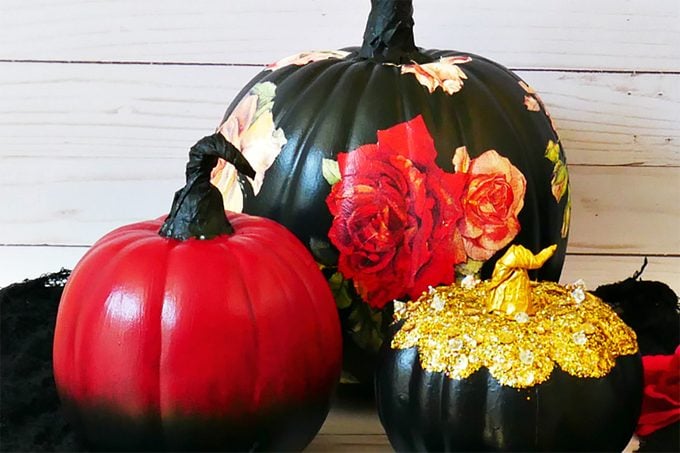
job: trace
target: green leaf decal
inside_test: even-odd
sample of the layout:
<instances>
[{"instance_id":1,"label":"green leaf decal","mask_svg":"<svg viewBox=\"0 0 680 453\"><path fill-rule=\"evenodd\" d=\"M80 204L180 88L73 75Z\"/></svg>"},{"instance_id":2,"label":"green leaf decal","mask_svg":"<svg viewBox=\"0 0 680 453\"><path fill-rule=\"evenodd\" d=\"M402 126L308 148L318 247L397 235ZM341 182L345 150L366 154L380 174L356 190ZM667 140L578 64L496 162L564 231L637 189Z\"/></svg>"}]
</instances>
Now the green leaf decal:
<instances>
[{"instance_id":1,"label":"green leaf decal","mask_svg":"<svg viewBox=\"0 0 680 453\"><path fill-rule=\"evenodd\" d=\"M566 238L568 233L571 213L571 196L569 188L569 180L567 166L562 156L559 143L549 140L544 156L554 164L551 182L551 190L555 200L559 203L566 194L567 200L564 210L563 217L563 221L561 229L561 237Z\"/></svg>"},{"instance_id":2,"label":"green leaf decal","mask_svg":"<svg viewBox=\"0 0 680 453\"><path fill-rule=\"evenodd\" d=\"M369 305L360 301L352 305L351 311L349 318L350 335L353 341L363 349L376 353L380 348L382 344L382 336L381 329L383 318L383 313L379 310L372 309Z\"/></svg>"},{"instance_id":3,"label":"green leaf decal","mask_svg":"<svg viewBox=\"0 0 680 453\"><path fill-rule=\"evenodd\" d=\"M271 82L263 82L255 85L250 89L250 94L257 96L257 105L254 117L257 118L264 112L272 112L276 89L276 85Z\"/></svg>"},{"instance_id":4,"label":"green leaf decal","mask_svg":"<svg viewBox=\"0 0 680 453\"><path fill-rule=\"evenodd\" d=\"M345 280L340 272L336 272L329 278L328 282L332 292L335 298L336 304L339 309L345 309L349 307L352 303L352 298L349 292L349 281Z\"/></svg>"},{"instance_id":5,"label":"green leaf decal","mask_svg":"<svg viewBox=\"0 0 680 453\"><path fill-rule=\"evenodd\" d=\"M334 160L324 158L322 162L322 173L325 180L332 186L341 180L341 175L338 162Z\"/></svg>"}]
</instances>

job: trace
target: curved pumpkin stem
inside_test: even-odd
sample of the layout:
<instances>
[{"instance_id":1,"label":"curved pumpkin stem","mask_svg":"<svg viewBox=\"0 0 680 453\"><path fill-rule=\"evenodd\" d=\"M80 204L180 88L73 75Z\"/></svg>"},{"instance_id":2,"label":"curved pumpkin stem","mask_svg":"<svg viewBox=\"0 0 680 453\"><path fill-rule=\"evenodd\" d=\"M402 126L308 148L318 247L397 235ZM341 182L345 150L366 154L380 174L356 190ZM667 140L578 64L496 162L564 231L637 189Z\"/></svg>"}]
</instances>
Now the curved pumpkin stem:
<instances>
[{"instance_id":1,"label":"curved pumpkin stem","mask_svg":"<svg viewBox=\"0 0 680 453\"><path fill-rule=\"evenodd\" d=\"M371 0L372 6L365 30L363 43L360 53L361 57L377 61L398 64L410 63L414 61L421 63L430 58L420 53L414 42L413 28L414 24L412 0Z\"/></svg>"},{"instance_id":2,"label":"curved pumpkin stem","mask_svg":"<svg viewBox=\"0 0 680 453\"><path fill-rule=\"evenodd\" d=\"M210 183L211 172L220 158L234 165L238 171L252 178L255 178L255 171L237 148L229 142L220 132L204 137L191 148L189 154L189 160L186 167L186 185L175 194L171 210L159 232L160 236L181 240L185 240L190 238L209 239L225 234L230 234L234 231L225 214L222 195L218 189Z\"/></svg>"},{"instance_id":3,"label":"curved pumpkin stem","mask_svg":"<svg viewBox=\"0 0 680 453\"><path fill-rule=\"evenodd\" d=\"M532 301L532 294L527 270L540 268L554 253L558 246L552 245L535 254L521 245L512 245L500 259L496 262L490 283L490 289L487 299L487 311L500 311L510 315L520 312L535 314L535 308Z\"/></svg>"}]
</instances>

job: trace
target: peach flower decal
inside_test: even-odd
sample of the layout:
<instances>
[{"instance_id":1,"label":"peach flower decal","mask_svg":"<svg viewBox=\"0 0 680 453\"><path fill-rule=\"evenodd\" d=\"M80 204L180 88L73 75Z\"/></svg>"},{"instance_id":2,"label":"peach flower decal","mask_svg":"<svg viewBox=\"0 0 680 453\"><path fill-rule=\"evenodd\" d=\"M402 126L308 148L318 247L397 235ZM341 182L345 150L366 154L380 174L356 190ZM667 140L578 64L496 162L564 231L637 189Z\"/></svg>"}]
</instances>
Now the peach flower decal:
<instances>
[{"instance_id":1,"label":"peach flower decal","mask_svg":"<svg viewBox=\"0 0 680 453\"><path fill-rule=\"evenodd\" d=\"M524 104L528 111L535 112L539 112L543 110L550 121L553 131L556 131L556 127L553 119L542 100L537 93L535 89L522 80L517 83L523 88L526 93L524 97Z\"/></svg>"},{"instance_id":2,"label":"peach flower decal","mask_svg":"<svg viewBox=\"0 0 680 453\"><path fill-rule=\"evenodd\" d=\"M342 59L350 54L350 52L338 50L334 50L330 51L311 51L301 52L277 61L267 66L266 70L271 70L273 71L291 65L302 66L314 62L329 59Z\"/></svg>"},{"instance_id":3,"label":"peach flower decal","mask_svg":"<svg viewBox=\"0 0 680 453\"><path fill-rule=\"evenodd\" d=\"M265 173L271 166L280 153L286 142L283 130L275 126L272 112L276 87L272 82L264 82L254 86L247 95L243 98L218 130L229 141L240 150L256 172L255 179L249 179L255 196L259 193L263 183ZM220 159L211 174L211 182L223 193L225 209L240 213L243 209L243 193L237 172L232 165Z\"/></svg>"},{"instance_id":4,"label":"peach flower decal","mask_svg":"<svg viewBox=\"0 0 680 453\"><path fill-rule=\"evenodd\" d=\"M496 252L505 246L516 236L521 228L517 217L523 206L526 189L526 181L524 176L510 161L493 150L486 151L476 158L471 160L465 147L458 147L455 152L453 160L455 171L466 175L467 180L462 199L463 218L458 221L458 229L462 235L466 254L473 260L486 261Z\"/></svg>"},{"instance_id":5,"label":"peach flower decal","mask_svg":"<svg viewBox=\"0 0 680 453\"><path fill-rule=\"evenodd\" d=\"M446 94L451 95L461 90L467 76L458 65L470 62L471 58L468 56L451 56L449 57L442 57L439 61L422 64L414 63L402 65L401 70L401 74L406 74L410 73L414 75L419 83L427 88L430 93L433 93L437 88L441 88Z\"/></svg>"}]
</instances>

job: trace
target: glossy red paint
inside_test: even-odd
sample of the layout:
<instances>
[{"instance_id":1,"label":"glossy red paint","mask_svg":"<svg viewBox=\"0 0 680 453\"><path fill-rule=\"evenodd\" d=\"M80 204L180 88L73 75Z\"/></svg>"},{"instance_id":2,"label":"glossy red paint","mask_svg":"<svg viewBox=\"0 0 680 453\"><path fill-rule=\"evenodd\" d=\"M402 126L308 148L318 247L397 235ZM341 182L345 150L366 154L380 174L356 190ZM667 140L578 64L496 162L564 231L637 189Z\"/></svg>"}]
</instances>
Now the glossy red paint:
<instances>
[{"instance_id":1,"label":"glossy red paint","mask_svg":"<svg viewBox=\"0 0 680 453\"><path fill-rule=\"evenodd\" d=\"M185 415L228 417L253 415L315 398L328 398L339 377L341 362L341 340L339 319L331 293L313 258L292 234L275 222L258 217L228 213L236 233L207 240L189 239L184 242L159 236L162 219L125 226L110 233L97 242L76 267L64 291L58 314L54 344L54 374L61 396L91 407L108 407L132 417L153 413L162 418Z\"/></svg>"}]
</instances>

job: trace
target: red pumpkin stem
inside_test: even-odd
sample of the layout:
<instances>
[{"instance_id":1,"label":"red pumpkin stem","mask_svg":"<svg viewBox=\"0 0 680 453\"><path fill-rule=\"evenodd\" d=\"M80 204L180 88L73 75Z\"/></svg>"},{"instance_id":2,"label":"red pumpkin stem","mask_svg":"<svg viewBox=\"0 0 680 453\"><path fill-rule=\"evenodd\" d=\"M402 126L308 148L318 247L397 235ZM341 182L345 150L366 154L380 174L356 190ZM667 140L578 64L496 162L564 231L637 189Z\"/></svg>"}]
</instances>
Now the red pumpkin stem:
<instances>
[{"instance_id":1,"label":"red pumpkin stem","mask_svg":"<svg viewBox=\"0 0 680 453\"><path fill-rule=\"evenodd\" d=\"M225 214L222 193L210 183L211 172L220 158L234 165L238 171L251 178L255 177L255 172L241 152L219 132L203 138L190 149L188 162L186 168L186 185L175 194L171 210L159 232L161 236L179 240L186 240L190 238L207 239L226 234L232 234L234 231Z\"/></svg>"},{"instance_id":2,"label":"red pumpkin stem","mask_svg":"<svg viewBox=\"0 0 680 453\"><path fill-rule=\"evenodd\" d=\"M374 61L398 64L410 63L414 61L421 63L432 59L419 52L414 41L413 28L414 24L412 0L371 0L372 6L365 30L363 44L360 52L360 56Z\"/></svg>"}]
</instances>

